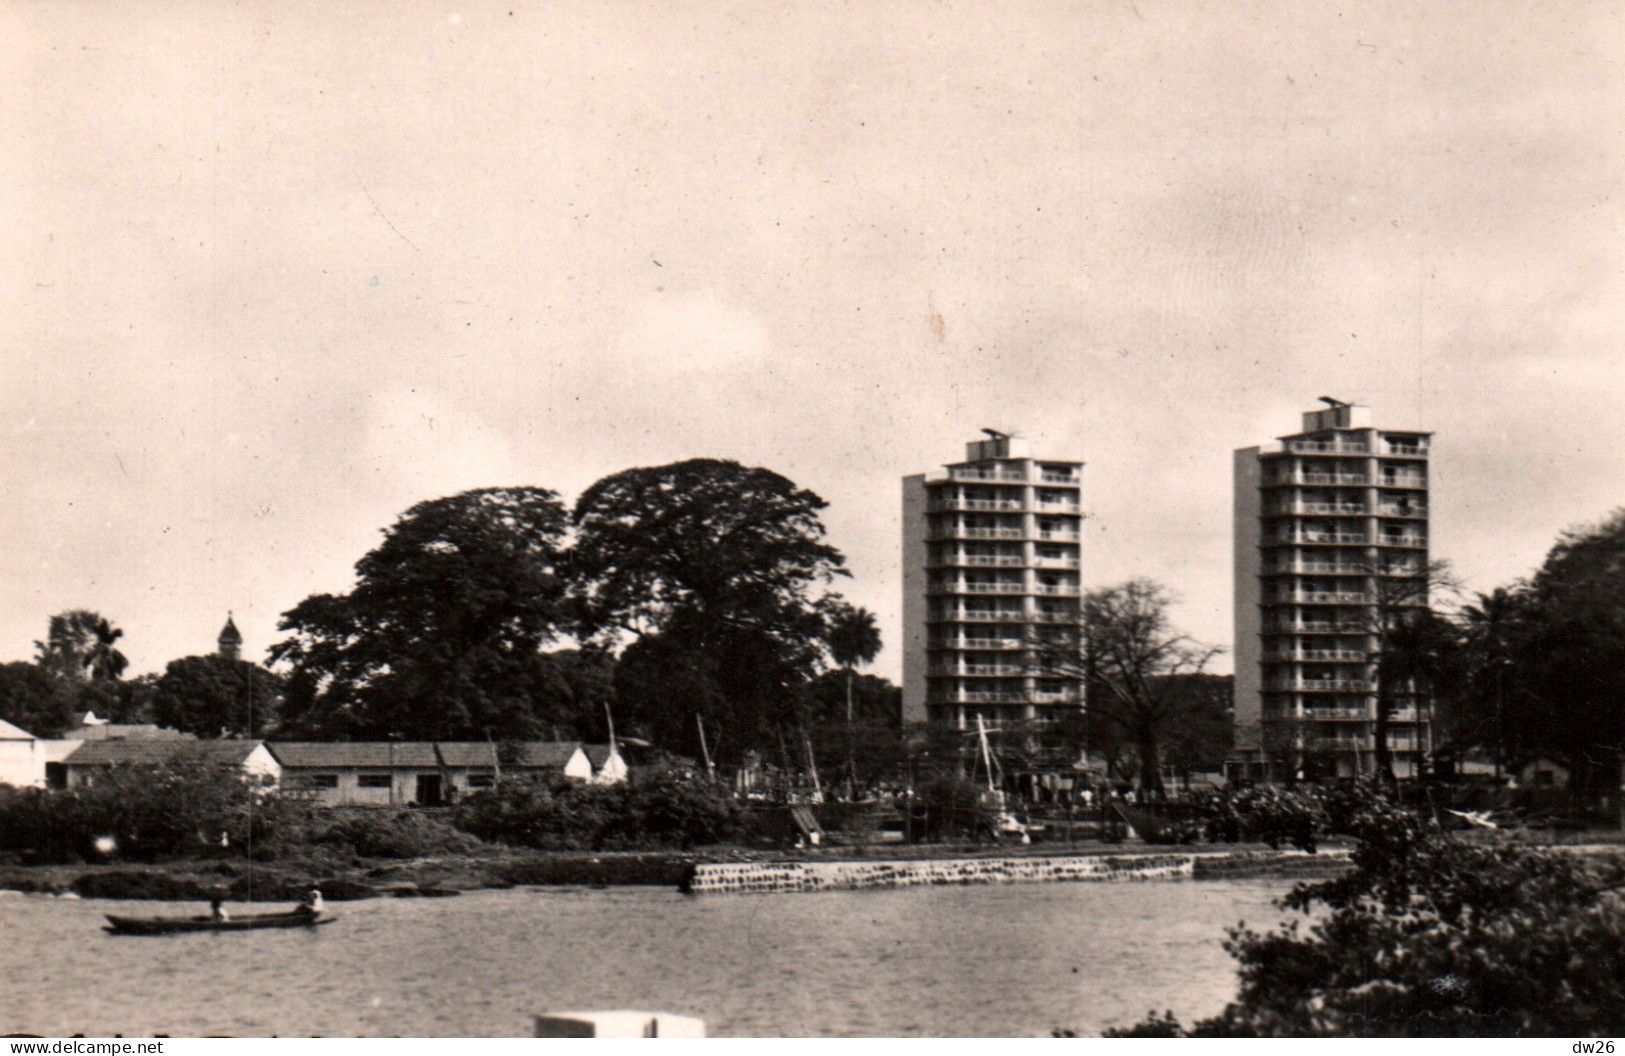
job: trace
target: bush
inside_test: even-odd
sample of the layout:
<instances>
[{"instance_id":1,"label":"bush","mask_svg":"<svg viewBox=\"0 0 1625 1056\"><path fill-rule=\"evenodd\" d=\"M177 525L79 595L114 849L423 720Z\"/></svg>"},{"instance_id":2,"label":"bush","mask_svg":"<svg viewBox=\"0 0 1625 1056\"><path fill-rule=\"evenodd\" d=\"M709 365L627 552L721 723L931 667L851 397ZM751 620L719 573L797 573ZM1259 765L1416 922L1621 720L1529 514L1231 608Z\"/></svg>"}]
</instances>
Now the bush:
<instances>
[{"instance_id":1,"label":"bush","mask_svg":"<svg viewBox=\"0 0 1625 1056\"><path fill-rule=\"evenodd\" d=\"M742 813L731 797L711 786L692 779L665 776L637 785L593 786L559 777L507 782L498 788L470 796L458 805L454 817L458 827L481 838L532 848L559 850L603 849L607 847L652 848L684 848L736 838L742 829Z\"/></svg>"},{"instance_id":2,"label":"bush","mask_svg":"<svg viewBox=\"0 0 1625 1056\"><path fill-rule=\"evenodd\" d=\"M306 822L305 842L352 857L383 858L410 858L473 854L483 849L482 841L457 827L447 818L406 807L373 807L369 808L326 808L313 811Z\"/></svg>"},{"instance_id":3,"label":"bush","mask_svg":"<svg viewBox=\"0 0 1625 1056\"><path fill-rule=\"evenodd\" d=\"M1126 1036L1178 1033L1190 1036L1595 1036L1625 1032L1625 920L1619 905L1620 862L1591 867L1578 857L1509 842L1465 843L1369 789L1352 791L1338 807L1358 841L1352 871L1326 882L1299 885L1281 903L1288 909L1317 913L1307 929L1294 920L1267 934L1235 928L1225 946L1240 964L1241 989L1224 1012L1185 1031L1167 1017L1154 1018L1120 1033Z\"/></svg>"},{"instance_id":4,"label":"bush","mask_svg":"<svg viewBox=\"0 0 1625 1056\"><path fill-rule=\"evenodd\" d=\"M236 770L178 763L159 766L113 766L92 785L64 791L0 789L0 851L15 851L40 862L68 862L113 857L141 860L234 850L269 840L298 814L298 808L270 796Z\"/></svg>"}]
</instances>

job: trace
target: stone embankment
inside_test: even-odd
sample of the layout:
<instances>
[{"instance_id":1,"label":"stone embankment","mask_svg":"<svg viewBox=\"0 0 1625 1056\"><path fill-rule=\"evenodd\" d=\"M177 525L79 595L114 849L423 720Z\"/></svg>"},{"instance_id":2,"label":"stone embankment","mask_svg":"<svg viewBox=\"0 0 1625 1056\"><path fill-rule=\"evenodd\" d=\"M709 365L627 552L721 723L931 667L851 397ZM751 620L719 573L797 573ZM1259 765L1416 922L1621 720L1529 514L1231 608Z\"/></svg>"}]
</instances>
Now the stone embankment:
<instances>
[{"instance_id":1,"label":"stone embankment","mask_svg":"<svg viewBox=\"0 0 1625 1056\"><path fill-rule=\"evenodd\" d=\"M844 861L737 863L698 863L691 868L680 888L696 894L782 893L942 885L1075 882L1122 882L1208 878L1238 878L1265 875L1323 875L1347 865L1347 852L1333 851L1314 856L1293 852L1253 852L1238 854L1189 854L1107 855L896 861Z\"/></svg>"}]
</instances>

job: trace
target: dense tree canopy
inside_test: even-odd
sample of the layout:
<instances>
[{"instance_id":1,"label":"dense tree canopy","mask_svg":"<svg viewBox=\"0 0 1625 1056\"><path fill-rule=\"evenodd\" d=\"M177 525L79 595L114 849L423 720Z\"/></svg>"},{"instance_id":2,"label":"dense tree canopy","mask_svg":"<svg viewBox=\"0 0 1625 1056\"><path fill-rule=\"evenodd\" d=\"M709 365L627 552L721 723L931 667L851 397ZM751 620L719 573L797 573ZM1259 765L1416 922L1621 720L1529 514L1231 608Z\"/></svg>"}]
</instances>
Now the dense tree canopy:
<instances>
[{"instance_id":1,"label":"dense tree canopy","mask_svg":"<svg viewBox=\"0 0 1625 1056\"><path fill-rule=\"evenodd\" d=\"M819 513L827 503L778 474L725 461L699 459L660 467L629 470L601 480L583 493L575 508L577 535L572 564L585 633L607 639L633 635L616 679L619 703L642 731L667 747L692 756L731 759L752 748L777 750L803 732L804 688L824 647L825 622L811 590L842 572L843 555L824 542Z\"/></svg>"},{"instance_id":2,"label":"dense tree canopy","mask_svg":"<svg viewBox=\"0 0 1625 1056\"><path fill-rule=\"evenodd\" d=\"M387 531L383 543L357 563L357 586L347 595L314 595L283 615L280 627L291 635L271 648L272 659L291 668L284 725L288 733L301 736L425 739L534 737L541 729L531 704L548 670L539 650L569 626L565 589L559 571L568 514L554 493L540 488L499 488L472 491L415 505Z\"/></svg>"},{"instance_id":3,"label":"dense tree canopy","mask_svg":"<svg viewBox=\"0 0 1625 1056\"><path fill-rule=\"evenodd\" d=\"M13 662L0 665L0 718L39 738L56 738L67 730L74 720L72 695L64 691L59 679L37 664Z\"/></svg>"},{"instance_id":4,"label":"dense tree canopy","mask_svg":"<svg viewBox=\"0 0 1625 1056\"><path fill-rule=\"evenodd\" d=\"M274 728L278 721L283 680L273 673L251 663L210 654L170 661L157 686L151 706L155 723L207 738L227 736L257 737Z\"/></svg>"}]
</instances>

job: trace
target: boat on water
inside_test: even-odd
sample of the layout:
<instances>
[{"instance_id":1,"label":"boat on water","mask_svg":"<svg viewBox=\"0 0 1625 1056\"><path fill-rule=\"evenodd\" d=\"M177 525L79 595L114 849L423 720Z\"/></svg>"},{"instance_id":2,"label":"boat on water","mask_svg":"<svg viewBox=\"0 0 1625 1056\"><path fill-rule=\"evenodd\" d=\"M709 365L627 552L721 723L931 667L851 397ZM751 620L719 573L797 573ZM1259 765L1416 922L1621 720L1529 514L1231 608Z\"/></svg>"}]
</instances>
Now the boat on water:
<instances>
[{"instance_id":1,"label":"boat on water","mask_svg":"<svg viewBox=\"0 0 1625 1056\"><path fill-rule=\"evenodd\" d=\"M149 935L207 931L236 931L275 928L313 927L331 923L337 918L304 911L295 911L218 919L207 916L185 918L171 917L148 918L105 915L109 924L104 930L112 934L137 935Z\"/></svg>"}]
</instances>

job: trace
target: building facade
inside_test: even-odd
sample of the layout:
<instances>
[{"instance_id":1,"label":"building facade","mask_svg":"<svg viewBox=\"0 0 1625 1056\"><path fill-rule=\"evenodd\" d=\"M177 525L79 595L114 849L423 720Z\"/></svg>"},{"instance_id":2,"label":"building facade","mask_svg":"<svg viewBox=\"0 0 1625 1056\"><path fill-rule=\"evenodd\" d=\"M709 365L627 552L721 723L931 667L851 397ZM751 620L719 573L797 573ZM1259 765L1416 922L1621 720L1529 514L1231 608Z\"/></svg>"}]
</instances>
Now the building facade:
<instances>
[{"instance_id":1,"label":"building facade","mask_svg":"<svg viewBox=\"0 0 1625 1056\"><path fill-rule=\"evenodd\" d=\"M1240 776L1258 779L1351 777L1374 769L1379 659L1393 621L1429 601L1429 432L1375 428L1368 408L1322 397L1327 408L1304 413L1301 432L1235 452L1235 720ZM1426 709L1406 685L1380 688L1390 702L1388 740L1397 776L1414 776L1429 745Z\"/></svg>"},{"instance_id":2,"label":"building facade","mask_svg":"<svg viewBox=\"0 0 1625 1056\"><path fill-rule=\"evenodd\" d=\"M931 473L903 478L903 715L905 722L933 720L973 729L978 717L995 725L1083 707L1081 680L1042 674L1032 661L1034 643L1056 633L1077 632L1081 587L1081 462L1034 458L1026 440L985 429L989 438L967 444L965 460Z\"/></svg>"}]
</instances>

